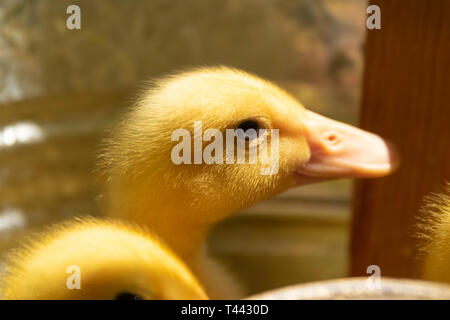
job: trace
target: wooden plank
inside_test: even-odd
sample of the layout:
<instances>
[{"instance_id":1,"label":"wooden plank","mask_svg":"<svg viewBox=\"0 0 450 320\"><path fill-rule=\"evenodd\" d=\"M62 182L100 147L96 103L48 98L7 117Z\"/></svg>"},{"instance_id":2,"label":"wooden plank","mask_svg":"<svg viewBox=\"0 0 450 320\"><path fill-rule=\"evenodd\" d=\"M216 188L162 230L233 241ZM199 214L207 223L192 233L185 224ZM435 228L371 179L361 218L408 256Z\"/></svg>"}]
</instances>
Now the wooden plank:
<instances>
[{"instance_id":1,"label":"wooden plank","mask_svg":"<svg viewBox=\"0 0 450 320\"><path fill-rule=\"evenodd\" d=\"M446 0L388 0L371 2L381 8L382 30L368 31L366 47L366 66L362 100L361 127L377 133L394 141L402 155L402 165L396 174L384 179L359 181L355 188L351 251L352 257L350 275L365 275L367 266L374 264L381 266L381 276L420 277L420 261L414 259L415 252L412 226L422 200L427 193L438 190L445 180L450 181L450 50L450 1Z\"/></svg>"}]
</instances>

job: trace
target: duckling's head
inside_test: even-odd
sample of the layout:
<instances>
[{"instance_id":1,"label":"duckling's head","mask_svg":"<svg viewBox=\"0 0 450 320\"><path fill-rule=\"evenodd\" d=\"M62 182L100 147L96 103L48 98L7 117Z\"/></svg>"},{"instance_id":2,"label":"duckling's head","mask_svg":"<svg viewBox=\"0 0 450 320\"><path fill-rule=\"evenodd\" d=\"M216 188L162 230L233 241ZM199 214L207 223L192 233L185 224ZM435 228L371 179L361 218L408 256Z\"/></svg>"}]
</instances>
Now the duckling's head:
<instances>
[{"instance_id":1,"label":"duckling's head","mask_svg":"<svg viewBox=\"0 0 450 320\"><path fill-rule=\"evenodd\" d=\"M197 281L184 264L165 246L142 230L116 222L104 222L94 219L85 219L58 226L41 236L32 240L25 246L13 252L7 260L4 277L0 277L0 297L4 299L35 299L39 300L70 299L207 299L206 295Z\"/></svg>"},{"instance_id":2,"label":"duckling's head","mask_svg":"<svg viewBox=\"0 0 450 320\"><path fill-rule=\"evenodd\" d=\"M449 273L450 263L450 182L447 182L441 193L433 193L427 196L418 219L417 236L419 244L419 257L423 259L423 275L424 279L435 281L446 282L450 283L450 277Z\"/></svg>"},{"instance_id":3,"label":"duckling's head","mask_svg":"<svg viewBox=\"0 0 450 320\"><path fill-rule=\"evenodd\" d=\"M109 182L106 194L109 214L124 217L144 223L157 230L176 250L197 241L180 240L177 244L175 238L186 239L187 235L179 236L188 232L197 236L203 232L194 232L208 229L213 223L240 209L292 187L325 179L341 177L378 177L390 173L396 165L395 155L388 143L378 136L339 122L331 120L307 110L289 94L272 83L242 71L224 67L211 68L201 68L177 74L155 81L142 95L135 105L114 130L102 158L102 166ZM239 155L236 151L240 143L244 144L246 158L243 164L237 164ZM227 139L227 129L242 129L233 140ZM250 163L250 154L258 148L257 163ZM260 135L244 135L254 129ZM233 145L235 152L227 153ZM214 144L221 139L223 143Z\"/></svg>"}]
</instances>

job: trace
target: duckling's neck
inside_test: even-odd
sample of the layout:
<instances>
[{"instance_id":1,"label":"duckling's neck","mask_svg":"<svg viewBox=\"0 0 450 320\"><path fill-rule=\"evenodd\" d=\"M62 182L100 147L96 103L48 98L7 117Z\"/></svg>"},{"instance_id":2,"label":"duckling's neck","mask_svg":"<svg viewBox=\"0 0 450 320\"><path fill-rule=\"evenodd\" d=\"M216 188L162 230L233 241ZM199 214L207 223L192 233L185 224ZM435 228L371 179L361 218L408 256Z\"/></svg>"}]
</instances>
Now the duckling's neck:
<instances>
[{"instance_id":1,"label":"duckling's neck","mask_svg":"<svg viewBox=\"0 0 450 320\"><path fill-rule=\"evenodd\" d=\"M107 215L127 220L144 227L170 246L173 251L183 259L188 260L195 259L200 253L204 245L205 240L209 231L220 218L218 218L228 215L215 207L214 216L211 212L210 205L197 206L188 199L186 193L181 195L173 192L160 192L152 194L151 192L141 193L135 189L129 188L135 192L127 192L113 193L109 195L107 211Z\"/></svg>"}]
</instances>

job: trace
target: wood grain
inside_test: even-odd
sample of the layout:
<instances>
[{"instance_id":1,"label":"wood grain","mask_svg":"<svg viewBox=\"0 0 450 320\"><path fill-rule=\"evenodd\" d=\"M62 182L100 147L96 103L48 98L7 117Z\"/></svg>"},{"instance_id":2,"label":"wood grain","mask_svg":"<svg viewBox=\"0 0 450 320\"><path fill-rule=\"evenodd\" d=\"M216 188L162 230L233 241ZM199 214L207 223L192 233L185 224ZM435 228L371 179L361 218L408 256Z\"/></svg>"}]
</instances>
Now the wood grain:
<instances>
[{"instance_id":1,"label":"wood grain","mask_svg":"<svg viewBox=\"0 0 450 320\"><path fill-rule=\"evenodd\" d=\"M367 266L374 264L381 266L381 276L410 277L420 277L420 260L415 259L414 222L424 196L430 192L437 191L446 180L450 181L450 25L450 1L446 0L387 0L370 2L381 7L382 30L367 31L366 64L362 101L361 126L392 140L398 147L402 157L402 167L393 175L383 179L358 181L355 188L354 213L351 250L352 254L350 275L365 275Z\"/></svg>"}]
</instances>

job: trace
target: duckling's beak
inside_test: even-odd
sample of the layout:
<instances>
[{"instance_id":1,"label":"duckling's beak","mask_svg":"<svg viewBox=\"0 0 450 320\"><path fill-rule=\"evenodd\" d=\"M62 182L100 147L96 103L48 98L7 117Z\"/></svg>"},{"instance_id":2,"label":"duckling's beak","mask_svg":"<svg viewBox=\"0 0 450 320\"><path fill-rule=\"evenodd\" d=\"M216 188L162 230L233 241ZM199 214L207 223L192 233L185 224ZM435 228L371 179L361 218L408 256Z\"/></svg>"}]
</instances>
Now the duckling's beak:
<instances>
[{"instance_id":1,"label":"duckling's beak","mask_svg":"<svg viewBox=\"0 0 450 320\"><path fill-rule=\"evenodd\" d=\"M344 178L348 177L363 178L369 178L385 176L391 173L398 167L399 161L399 156L392 144L383 139L377 135L357 128L350 125L335 121L310 111L307 111L307 117L303 119L304 133L310 149L310 156L309 160L296 170L297 179L300 184L304 183L302 177L306 180L321 178Z\"/></svg>"}]
</instances>

